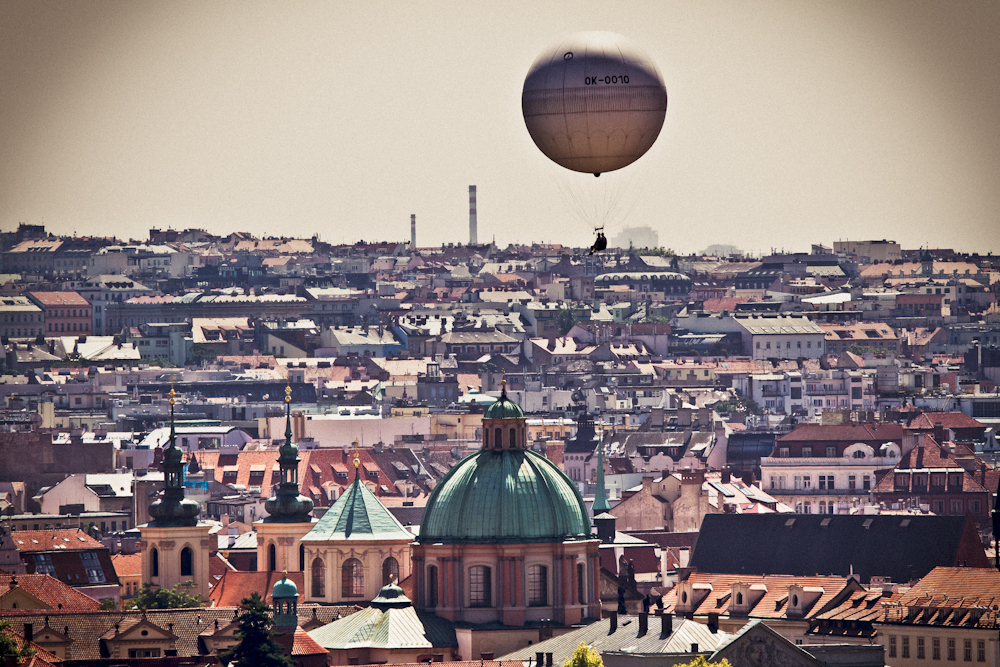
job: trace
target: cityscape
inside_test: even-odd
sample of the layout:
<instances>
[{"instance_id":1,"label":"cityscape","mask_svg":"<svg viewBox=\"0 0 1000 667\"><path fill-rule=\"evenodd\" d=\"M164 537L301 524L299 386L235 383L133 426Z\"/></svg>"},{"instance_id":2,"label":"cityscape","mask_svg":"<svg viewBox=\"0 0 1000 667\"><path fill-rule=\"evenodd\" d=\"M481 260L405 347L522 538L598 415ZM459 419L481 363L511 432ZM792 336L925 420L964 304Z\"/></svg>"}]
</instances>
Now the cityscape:
<instances>
[{"instance_id":1,"label":"cityscape","mask_svg":"<svg viewBox=\"0 0 1000 667\"><path fill-rule=\"evenodd\" d=\"M469 241L421 248L415 216L410 241L331 245L316 239L151 229L144 240L53 235L28 223L2 234L3 425L0 434L0 619L41 657L54 663L215 664L238 644L239 610L255 592L272 611L276 645L300 665L494 661L534 666L570 660L581 643L595 648L605 663L719 661L742 664L906 665L955 659L995 665L1000 589L995 547L1000 413L1000 258L939 248L906 248L891 240L838 241L809 251L752 257L729 245L683 256L659 245L655 229L624 227L601 252L555 244L478 244L477 188L469 186Z\"/></svg>"},{"instance_id":2,"label":"cityscape","mask_svg":"<svg viewBox=\"0 0 1000 667\"><path fill-rule=\"evenodd\" d=\"M993 0L855 0L446 2L6 0L0 13L0 667L616 667L1000 667L1000 67L1000 5Z\"/></svg>"}]
</instances>

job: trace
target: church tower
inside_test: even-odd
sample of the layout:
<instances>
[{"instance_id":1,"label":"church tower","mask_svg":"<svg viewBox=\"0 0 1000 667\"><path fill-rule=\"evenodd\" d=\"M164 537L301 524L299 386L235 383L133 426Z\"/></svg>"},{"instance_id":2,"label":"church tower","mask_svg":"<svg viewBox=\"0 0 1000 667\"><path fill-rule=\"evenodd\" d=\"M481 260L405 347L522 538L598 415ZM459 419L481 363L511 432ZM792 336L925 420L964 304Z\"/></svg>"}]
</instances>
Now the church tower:
<instances>
[{"instance_id":1,"label":"church tower","mask_svg":"<svg viewBox=\"0 0 1000 667\"><path fill-rule=\"evenodd\" d=\"M280 448L278 459L281 483L272 487L272 494L264 504L269 516L254 523L257 535L258 571L273 572L279 571L300 572L304 570L304 548L300 540L317 521L311 514L313 503L311 499L300 494L298 472L299 458L297 446L291 441L293 433L290 418L291 388L286 386L285 394L286 412L285 442Z\"/></svg>"},{"instance_id":2,"label":"church tower","mask_svg":"<svg viewBox=\"0 0 1000 667\"><path fill-rule=\"evenodd\" d=\"M139 527L141 535L142 581L158 588L170 588L179 583L193 580L194 586L188 593L207 600L209 591L209 556L211 549L210 534L213 523L198 520L199 507L196 502L185 497L183 454L176 444L174 416L175 392L172 386L169 396L170 410L170 426L169 445L163 452L164 489L162 497L151 504L148 511L154 520Z\"/></svg>"}]
</instances>

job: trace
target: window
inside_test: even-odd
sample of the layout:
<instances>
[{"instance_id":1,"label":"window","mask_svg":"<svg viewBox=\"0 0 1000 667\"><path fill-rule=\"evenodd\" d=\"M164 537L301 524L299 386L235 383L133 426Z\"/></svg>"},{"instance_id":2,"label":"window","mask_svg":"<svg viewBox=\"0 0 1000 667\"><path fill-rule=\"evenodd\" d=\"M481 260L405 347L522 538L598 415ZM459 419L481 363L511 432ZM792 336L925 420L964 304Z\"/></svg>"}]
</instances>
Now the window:
<instances>
[{"instance_id":1,"label":"window","mask_svg":"<svg viewBox=\"0 0 1000 667\"><path fill-rule=\"evenodd\" d=\"M811 477L809 476L804 476L802 482L803 480L803 489L807 490L811 489Z\"/></svg>"},{"instance_id":2,"label":"window","mask_svg":"<svg viewBox=\"0 0 1000 667\"><path fill-rule=\"evenodd\" d=\"M304 544L300 543L299 550L299 571L304 572L306 568L305 565L306 562L305 557L305 549Z\"/></svg>"},{"instance_id":3,"label":"window","mask_svg":"<svg viewBox=\"0 0 1000 667\"><path fill-rule=\"evenodd\" d=\"M802 477L797 475L793 477L793 481L794 489L799 490L803 488L802 485Z\"/></svg>"},{"instance_id":4,"label":"window","mask_svg":"<svg viewBox=\"0 0 1000 667\"><path fill-rule=\"evenodd\" d=\"M789 456L790 451L788 447L783 447L779 448L779 457L782 458L788 458Z\"/></svg>"},{"instance_id":5,"label":"window","mask_svg":"<svg viewBox=\"0 0 1000 667\"><path fill-rule=\"evenodd\" d=\"M576 565L577 575L577 604L585 604L585 588L584 584L585 570L583 563L579 563Z\"/></svg>"},{"instance_id":6,"label":"window","mask_svg":"<svg viewBox=\"0 0 1000 667\"><path fill-rule=\"evenodd\" d=\"M469 573L470 607L488 607L492 606L491 582L491 567L479 565L471 567Z\"/></svg>"},{"instance_id":7,"label":"window","mask_svg":"<svg viewBox=\"0 0 1000 667\"><path fill-rule=\"evenodd\" d=\"M427 568L427 606L433 608L437 606L438 602L438 570L437 566L432 565Z\"/></svg>"},{"instance_id":8,"label":"window","mask_svg":"<svg viewBox=\"0 0 1000 667\"><path fill-rule=\"evenodd\" d=\"M889 641L889 651L888 653L889 657L897 657L897 643L895 635L889 635L888 639Z\"/></svg>"},{"instance_id":9,"label":"window","mask_svg":"<svg viewBox=\"0 0 1000 667\"><path fill-rule=\"evenodd\" d=\"M312 564L311 573L311 591L312 597L317 598L325 597L325 569L323 560L320 558L315 558Z\"/></svg>"},{"instance_id":10,"label":"window","mask_svg":"<svg viewBox=\"0 0 1000 667\"><path fill-rule=\"evenodd\" d=\"M92 552L82 552L81 559L88 577L89 583L101 583L105 581L103 570L96 553Z\"/></svg>"},{"instance_id":11,"label":"window","mask_svg":"<svg viewBox=\"0 0 1000 667\"><path fill-rule=\"evenodd\" d=\"M977 642L977 662L986 662L986 657L985 640L979 639Z\"/></svg>"},{"instance_id":12,"label":"window","mask_svg":"<svg viewBox=\"0 0 1000 667\"><path fill-rule=\"evenodd\" d=\"M864 451L862 450L857 450L853 452L852 457L855 459L864 459L866 455Z\"/></svg>"},{"instance_id":13,"label":"window","mask_svg":"<svg viewBox=\"0 0 1000 667\"><path fill-rule=\"evenodd\" d=\"M342 567L342 597L364 597L364 583L363 566L360 560L352 558L345 561Z\"/></svg>"},{"instance_id":14,"label":"window","mask_svg":"<svg viewBox=\"0 0 1000 667\"><path fill-rule=\"evenodd\" d=\"M180 557L180 572L181 576L193 576L193 553L190 547L185 547L181 550Z\"/></svg>"},{"instance_id":15,"label":"window","mask_svg":"<svg viewBox=\"0 0 1000 667\"><path fill-rule=\"evenodd\" d=\"M953 638L949 638L947 641L947 658L950 662L956 660L956 640Z\"/></svg>"},{"instance_id":16,"label":"window","mask_svg":"<svg viewBox=\"0 0 1000 667\"><path fill-rule=\"evenodd\" d=\"M131 647L128 651L129 658L143 658L160 657L160 648L145 648L131 649Z\"/></svg>"},{"instance_id":17,"label":"window","mask_svg":"<svg viewBox=\"0 0 1000 667\"><path fill-rule=\"evenodd\" d=\"M155 577L159 576L158 550L154 547L151 551L151 576Z\"/></svg>"},{"instance_id":18,"label":"window","mask_svg":"<svg viewBox=\"0 0 1000 667\"><path fill-rule=\"evenodd\" d=\"M35 555L34 559L35 565L35 574L46 574L54 577L56 576L55 571L50 554L41 553Z\"/></svg>"},{"instance_id":19,"label":"window","mask_svg":"<svg viewBox=\"0 0 1000 667\"><path fill-rule=\"evenodd\" d=\"M871 479L870 475L866 474L863 477L863 490L870 490L871 486Z\"/></svg>"},{"instance_id":20,"label":"window","mask_svg":"<svg viewBox=\"0 0 1000 667\"><path fill-rule=\"evenodd\" d=\"M268 546L268 571L276 571L276 548L273 543Z\"/></svg>"},{"instance_id":21,"label":"window","mask_svg":"<svg viewBox=\"0 0 1000 667\"><path fill-rule=\"evenodd\" d=\"M917 636L917 659L925 659L925 640L923 636Z\"/></svg>"},{"instance_id":22,"label":"window","mask_svg":"<svg viewBox=\"0 0 1000 667\"><path fill-rule=\"evenodd\" d=\"M822 475L818 476L820 491L821 490L834 490L834 479L832 475L827 476Z\"/></svg>"},{"instance_id":23,"label":"window","mask_svg":"<svg viewBox=\"0 0 1000 667\"><path fill-rule=\"evenodd\" d=\"M812 446L802 446L802 457L807 458L811 458L813 454Z\"/></svg>"},{"instance_id":24,"label":"window","mask_svg":"<svg viewBox=\"0 0 1000 667\"><path fill-rule=\"evenodd\" d=\"M516 432L516 428L511 428L509 432L510 437L509 442L509 447L513 448L517 445Z\"/></svg>"},{"instance_id":25,"label":"window","mask_svg":"<svg viewBox=\"0 0 1000 667\"><path fill-rule=\"evenodd\" d=\"M826 446L826 457L833 458L837 457L837 446Z\"/></svg>"},{"instance_id":26,"label":"window","mask_svg":"<svg viewBox=\"0 0 1000 667\"><path fill-rule=\"evenodd\" d=\"M398 562L395 558L390 556L383 561L382 568L382 585L384 586L393 583L399 583L399 566Z\"/></svg>"},{"instance_id":27,"label":"window","mask_svg":"<svg viewBox=\"0 0 1000 667\"><path fill-rule=\"evenodd\" d=\"M951 506L951 515L959 515L963 514L963 501L960 499L953 499L950 504Z\"/></svg>"},{"instance_id":28,"label":"window","mask_svg":"<svg viewBox=\"0 0 1000 667\"><path fill-rule=\"evenodd\" d=\"M529 567L528 572L528 602L529 606L547 606L547 568L542 565L534 565Z\"/></svg>"},{"instance_id":29,"label":"window","mask_svg":"<svg viewBox=\"0 0 1000 667\"><path fill-rule=\"evenodd\" d=\"M494 432L494 449L501 449L502 445L502 428L496 428Z\"/></svg>"},{"instance_id":30,"label":"window","mask_svg":"<svg viewBox=\"0 0 1000 667\"><path fill-rule=\"evenodd\" d=\"M941 653L940 638L932 638L932 660L940 661L941 657Z\"/></svg>"},{"instance_id":31,"label":"window","mask_svg":"<svg viewBox=\"0 0 1000 667\"><path fill-rule=\"evenodd\" d=\"M854 475L849 475L848 478L848 489L852 491L856 489L856 476Z\"/></svg>"},{"instance_id":32,"label":"window","mask_svg":"<svg viewBox=\"0 0 1000 667\"><path fill-rule=\"evenodd\" d=\"M901 658L909 658L910 656L909 636L903 636L901 639Z\"/></svg>"},{"instance_id":33,"label":"window","mask_svg":"<svg viewBox=\"0 0 1000 667\"><path fill-rule=\"evenodd\" d=\"M963 639L963 657L964 661L972 661L972 643L971 639Z\"/></svg>"}]
</instances>

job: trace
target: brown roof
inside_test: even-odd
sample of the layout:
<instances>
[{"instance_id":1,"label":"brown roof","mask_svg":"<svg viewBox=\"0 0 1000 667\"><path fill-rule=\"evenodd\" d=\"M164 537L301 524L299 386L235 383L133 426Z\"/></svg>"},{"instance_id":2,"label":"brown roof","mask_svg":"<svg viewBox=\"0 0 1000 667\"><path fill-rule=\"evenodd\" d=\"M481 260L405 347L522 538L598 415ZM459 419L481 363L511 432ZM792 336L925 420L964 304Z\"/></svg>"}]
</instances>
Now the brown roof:
<instances>
[{"instance_id":1,"label":"brown roof","mask_svg":"<svg viewBox=\"0 0 1000 667\"><path fill-rule=\"evenodd\" d=\"M141 576L141 572L142 562L140 553L128 554L113 554L111 558L112 562L119 577L128 576Z\"/></svg>"},{"instance_id":2,"label":"brown roof","mask_svg":"<svg viewBox=\"0 0 1000 667\"><path fill-rule=\"evenodd\" d=\"M899 598L902 608L915 607L925 610L935 608L935 612L925 611L910 622L933 625L996 627L995 620L985 614L981 616L969 614L970 610L984 607L991 609L1000 599L1000 572L993 568L936 567ZM885 619L890 622L894 620L890 612Z\"/></svg>"},{"instance_id":3,"label":"brown roof","mask_svg":"<svg viewBox=\"0 0 1000 667\"><path fill-rule=\"evenodd\" d=\"M974 475L965 470L955 459L955 455L950 449L952 442L945 445L949 450L948 454L943 455L941 446L930 436L926 436L924 447L917 446L901 457L899 463L893 468L893 472L900 472L910 470L925 470L931 468L952 469L948 472L962 473L963 477L962 491L967 492L982 492L986 490L980 482L982 478L978 473ZM911 492L900 490L895 487L895 477L891 473L883 476L873 489L873 493ZM959 452L969 452L968 448L960 445L954 445Z\"/></svg>"},{"instance_id":4,"label":"brown roof","mask_svg":"<svg viewBox=\"0 0 1000 667\"><path fill-rule=\"evenodd\" d=\"M850 581L848 577L826 576L815 576L811 577L776 575L768 576L701 573L695 572L687 579L695 585L702 584L709 584L712 588L693 612L697 615L703 615L710 612L728 616L730 604L734 601L730 598L732 584L741 582L754 586L762 585L767 589L746 616L754 618L769 618L780 619L785 618L788 610L788 587L794 585L806 588L819 588L823 591L806 612L806 617L811 618L812 613L821 610L843 591ZM664 598L664 607L669 611L676 611L678 590L675 586Z\"/></svg>"},{"instance_id":5,"label":"brown roof","mask_svg":"<svg viewBox=\"0 0 1000 667\"><path fill-rule=\"evenodd\" d=\"M62 659L35 643L26 641L23 635L15 631L10 626L0 631L12 639L17 648L20 650L27 644L34 650L34 655L30 658L20 663L20 667L40 667L61 662Z\"/></svg>"},{"instance_id":6,"label":"brown roof","mask_svg":"<svg viewBox=\"0 0 1000 667\"><path fill-rule=\"evenodd\" d=\"M267 604L274 604L271 595L273 585L283 577L283 573L275 571L267 572L251 572L227 570L212 588L209 594L209 599L218 607L235 607L240 605L243 598L247 597L255 591L263 594ZM304 572L291 572L286 575L300 590L304 590Z\"/></svg>"},{"instance_id":7,"label":"brown roof","mask_svg":"<svg viewBox=\"0 0 1000 667\"><path fill-rule=\"evenodd\" d=\"M46 307L53 306L88 306L91 304L75 291L61 291L59 292L31 292L30 294L37 302Z\"/></svg>"},{"instance_id":8,"label":"brown roof","mask_svg":"<svg viewBox=\"0 0 1000 667\"><path fill-rule=\"evenodd\" d=\"M83 530L77 529L62 529L15 531L11 535L15 548L22 552L37 551L76 550L107 549L104 545L88 535Z\"/></svg>"},{"instance_id":9,"label":"brown roof","mask_svg":"<svg viewBox=\"0 0 1000 667\"><path fill-rule=\"evenodd\" d=\"M12 579L16 578L17 587L48 605L53 609L60 609L68 611L89 611L98 610L99 602L76 589L46 574L12 574L0 573L0 599L10 591Z\"/></svg>"},{"instance_id":10,"label":"brown roof","mask_svg":"<svg viewBox=\"0 0 1000 667\"><path fill-rule=\"evenodd\" d=\"M985 425L975 419L960 412L928 412L920 415L909 422L908 429L934 429L936 424L940 424L943 428L950 429L986 429Z\"/></svg>"},{"instance_id":11,"label":"brown roof","mask_svg":"<svg viewBox=\"0 0 1000 667\"><path fill-rule=\"evenodd\" d=\"M805 441L834 443L839 442L850 444L857 442L882 444L888 441L901 442L904 434L903 427L893 423L883 424L845 424L839 425L805 424L799 426L793 431L778 438L778 443Z\"/></svg>"}]
</instances>

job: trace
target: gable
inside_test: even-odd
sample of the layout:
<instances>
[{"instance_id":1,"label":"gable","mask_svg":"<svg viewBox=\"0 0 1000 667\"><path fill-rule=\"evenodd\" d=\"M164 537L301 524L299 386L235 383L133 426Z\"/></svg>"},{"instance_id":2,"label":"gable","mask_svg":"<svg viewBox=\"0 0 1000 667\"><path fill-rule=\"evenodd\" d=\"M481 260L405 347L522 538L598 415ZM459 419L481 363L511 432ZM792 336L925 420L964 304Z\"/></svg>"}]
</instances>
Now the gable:
<instances>
[{"instance_id":1,"label":"gable","mask_svg":"<svg viewBox=\"0 0 1000 667\"><path fill-rule=\"evenodd\" d=\"M19 587L8 591L7 593L0 597L0 609L51 609L52 607L30 593Z\"/></svg>"},{"instance_id":2,"label":"gable","mask_svg":"<svg viewBox=\"0 0 1000 667\"><path fill-rule=\"evenodd\" d=\"M822 667L824 664L784 638L763 623L753 622L744 627L730 642L712 654L708 661L715 663L725 659L734 665L746 665L750 667L765 667L785 665L794 665L798 667Z\"/></svg>"}]
</instances>

